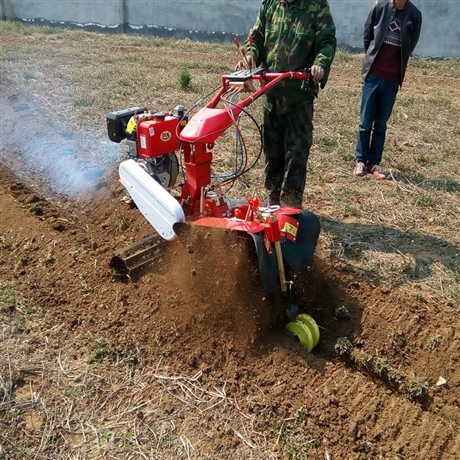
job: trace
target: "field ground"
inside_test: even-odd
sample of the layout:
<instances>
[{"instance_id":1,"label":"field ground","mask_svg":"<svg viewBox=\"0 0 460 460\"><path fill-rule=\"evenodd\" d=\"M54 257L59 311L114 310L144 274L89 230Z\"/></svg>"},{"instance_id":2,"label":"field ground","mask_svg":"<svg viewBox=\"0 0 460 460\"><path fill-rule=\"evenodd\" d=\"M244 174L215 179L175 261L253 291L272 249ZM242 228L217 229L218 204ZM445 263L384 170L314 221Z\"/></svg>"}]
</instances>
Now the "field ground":
<instances>
[{"instance_id":1,"label":"field ground","mask_svg":"<svg viewBox=\"0 0 460 460\"><path fill-rule=\"evenodd\" d=\"M139 104L166 112L180 102L189 108L219 85L221 74L229 72L238 58L233 46L35 28L4 22L0 24L1 51L0 250L0 459L334 459L455 460L460 450L460 317L460 163L460 62L412 60L389 126L383 166L390 174L389 181L358 180L351 175L360 97L360 56L339 52L327 86L316 102L314 147L311 154L304 205L320 217L322 228L306 306L321 328L321 341L310 355L273 320L277 315L256 285L248 286L241 247L213 238L211 254L202 254L192 241L187 251L178 246L166 251L157 266L130 282L119 281L108 266L114 252L152 232L138 211L121 201L124 193L116 175L123 148L107 140L105 118L107 112ZM262 193L261 162L230 191L236 197ZM228 154L234 146L229 135L215 155L216 170L225 171L233 166ZM244 125L252 157L258 152L257 132ZM191 85L182 88L180 81L187 74ZM253 112L256 119L261 109L256 102Z\"/></svg>"}]
</instances>

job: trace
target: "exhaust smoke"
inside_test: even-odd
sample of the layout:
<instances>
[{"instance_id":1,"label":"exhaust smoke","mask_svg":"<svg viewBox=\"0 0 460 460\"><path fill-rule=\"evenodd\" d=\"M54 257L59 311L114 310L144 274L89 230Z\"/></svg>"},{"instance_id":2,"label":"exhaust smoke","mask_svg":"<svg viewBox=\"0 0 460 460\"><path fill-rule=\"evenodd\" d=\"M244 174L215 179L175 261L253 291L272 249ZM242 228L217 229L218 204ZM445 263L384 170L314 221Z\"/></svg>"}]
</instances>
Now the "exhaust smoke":
<instances>
[{"instance_id":1,"label":"exhaust smoke","mask_svg":"<svg viewBox=\"0 0 460 460\"><path fill-rule=\"evenodd\" d=\"M122 156L122 146L109 142L105 133L88 132L83 134L63 133L57 130L40 104L10 89L1 93L0 105L2 122L0 126L0 161L19 177L33 187L39 189L43 193L49 192L68 198L77 199L85 201L85 196L94 199L90 192L115 170Z\"/></svg>"}]
</instances>

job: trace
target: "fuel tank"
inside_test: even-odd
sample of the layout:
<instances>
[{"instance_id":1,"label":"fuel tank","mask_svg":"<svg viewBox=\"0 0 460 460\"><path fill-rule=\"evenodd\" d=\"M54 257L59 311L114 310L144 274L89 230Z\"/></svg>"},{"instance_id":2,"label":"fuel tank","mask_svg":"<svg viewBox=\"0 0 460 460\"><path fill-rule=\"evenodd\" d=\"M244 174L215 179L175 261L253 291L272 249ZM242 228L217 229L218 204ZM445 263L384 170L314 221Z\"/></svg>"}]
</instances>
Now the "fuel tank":
<instances>
[{"instance_id":1,"label":"fuel tank","mask_svg":"<svg viewBox=\"0 0 460 460\"><path fill-rule=\"evenodd\" d=\"M154 158L179 149L180 141L178 135L179 118L160 112L152 115L152 117L139 120L137 125L138 151L138 156L145 159Z\"/></svg>"}]
</instances>

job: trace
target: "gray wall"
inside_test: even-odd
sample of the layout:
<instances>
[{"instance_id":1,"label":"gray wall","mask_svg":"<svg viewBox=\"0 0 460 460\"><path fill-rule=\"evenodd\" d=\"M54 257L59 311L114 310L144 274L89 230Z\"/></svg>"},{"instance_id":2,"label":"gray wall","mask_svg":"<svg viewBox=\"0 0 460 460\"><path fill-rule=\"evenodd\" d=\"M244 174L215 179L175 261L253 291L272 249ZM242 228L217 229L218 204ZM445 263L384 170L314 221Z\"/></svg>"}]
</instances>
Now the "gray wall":
<instances>
[{"instance_id":1,"label":"gray wall","mask_svg":"<svg viewBox=\"0 0 460 460\"><path fill-rule=\"evenodd\" d=\"M112 25L120 23L122 2L118 0L17 0L2 0L1 3L9 20L12 14L18 19L45 19L51 21L63 21L74 22L83 24L85 23L96 22L105 25Z\"/></svg>"},{"instance_id":2,"label":"gray wall","mask_svg":"<svg viewBox=\"0 0 460 460\"><path fill-rule=\"evenodd\" d=\"M79 27L83 25L89 30L110 28L130 33L151 34L181 38L207 39L223 41L230 40L232 35L246 35L255 19L261 0L29 0L1 0L1 13L3 17L46 23L51 20L54 25ZM413 0L423 14L423 24L421 37L415 53L427 57L460 57L460 0ZM337 29L337 37L339 44L362 49L362 27L374 0L329 0Z\"/></svg>"}]
</instances>

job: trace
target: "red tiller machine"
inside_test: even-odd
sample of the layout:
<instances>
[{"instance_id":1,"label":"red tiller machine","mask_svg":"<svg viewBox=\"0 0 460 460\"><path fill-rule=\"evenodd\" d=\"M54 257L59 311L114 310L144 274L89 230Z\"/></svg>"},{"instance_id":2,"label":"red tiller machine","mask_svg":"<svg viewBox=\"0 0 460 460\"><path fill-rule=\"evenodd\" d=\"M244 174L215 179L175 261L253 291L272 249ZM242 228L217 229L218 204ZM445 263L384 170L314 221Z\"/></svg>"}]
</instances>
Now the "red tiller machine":
<instances>
[{"instance_id":1,"label":"red tiller machine","mask_svg":"<svg viewBox=\"0 0 460 460\"><path fill-rule=\"evenodd\" d=\"M234 201L228 198L224 191L255 164L248 166L246 146L239 125L239 118L245 114L250 115L245 108L286 79L299 80L299 85L307 85L310 75L308 71L269 72L260 68L252 69L248 68L222 76L222 84L210 102L189 118L184 106L178 106L170 113L152 113L142 106L109 113L107 117L108 138L118 143L125 139L128 147L128 159L120 163L119 170L120 179L130 198L163 240L170 241L183 234L183 229L192 226L232 230L253 241L262 285L268 298L273 300L279 292L290 294L293 284L290 274L307 272L313 260L320 229L319 219L310 211L281 206L262 205L256 196ZM212 175L213 149L217 140L231 127L236 128L241 154L238 168L231 175ZM121 251L113 258L112 265L128 273L150 262L159 246L158 236L153 236ZM175 187L180 174L184 180Z\"/></svg>"}]
</instances>

